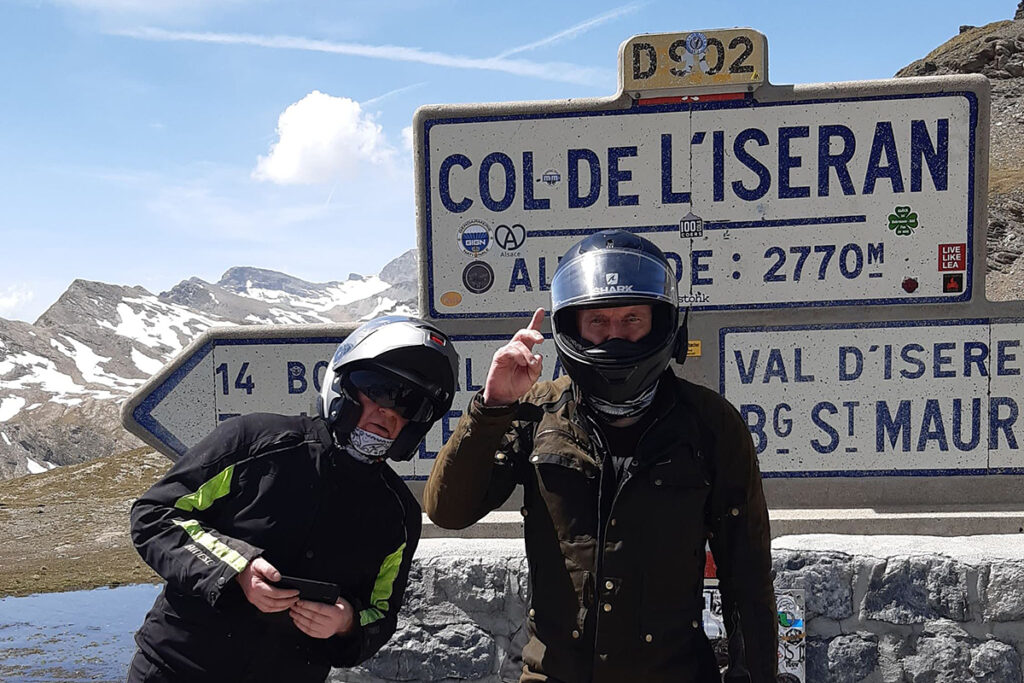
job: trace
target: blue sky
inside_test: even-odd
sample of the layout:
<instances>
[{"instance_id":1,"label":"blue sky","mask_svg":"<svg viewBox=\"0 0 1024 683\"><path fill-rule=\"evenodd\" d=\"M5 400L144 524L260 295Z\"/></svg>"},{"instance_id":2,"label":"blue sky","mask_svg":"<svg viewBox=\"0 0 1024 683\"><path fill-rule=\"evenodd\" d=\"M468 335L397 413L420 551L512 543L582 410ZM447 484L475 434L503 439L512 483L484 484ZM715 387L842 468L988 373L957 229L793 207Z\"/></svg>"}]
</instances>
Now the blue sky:
<instances>
[{"instance_id":1,"label":"blue sky","mask_svg":"<svg viewBox=\"0 0 1024 683\"><path fill-rule=\"evenodd\" d=\"M0 151L0 317L33 322L75 278L142 286L156 294L193 275L214 282L230 266L247 265L279 270L312 281L343 279L351 272L372 274L416 242L410 125L416 108L424 104L560 99L614 95L618 44L635 34L749 26L768 36L770 82L780 84L886 78L956 34L961 24L979 25L1013 17L1015 0L829 3L825 2L534 2L497 3L457 0L0 0Z\"/></svg>"}]
</instances>

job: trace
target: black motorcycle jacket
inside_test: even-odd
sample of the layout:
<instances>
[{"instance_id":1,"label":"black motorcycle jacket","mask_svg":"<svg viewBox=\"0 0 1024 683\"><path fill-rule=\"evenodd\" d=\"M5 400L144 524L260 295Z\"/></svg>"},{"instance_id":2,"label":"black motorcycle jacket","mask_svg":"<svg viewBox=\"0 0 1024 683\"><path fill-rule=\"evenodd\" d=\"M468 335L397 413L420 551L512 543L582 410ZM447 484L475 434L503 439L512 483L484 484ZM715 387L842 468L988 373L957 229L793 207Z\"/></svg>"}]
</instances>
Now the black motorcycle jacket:
<instances>
[{"instance_id":1,"label":"black motorcycle jacket","mask_svg":"<svg viewBox=\"0 0 1024 683\"><path fill-rule=\"evenodd\" d=\"M181 680L324 680L331 666L350 667L368 659L384 645L394 632L421 526L420 508L405 484L388 465L365 465L335 447L327 422L319 418L256 414L229 419L187 452L161 480L135 502L131 510L131 534L139 554L167 583L135 637L140 650L151 660ZM352 634L317 640L296 629L287 612L265 615L248 602L235 578L256 557L263 557L283 574L339 584L341 596L353 606L358 622Z\"/></svg>"}]
</instances>

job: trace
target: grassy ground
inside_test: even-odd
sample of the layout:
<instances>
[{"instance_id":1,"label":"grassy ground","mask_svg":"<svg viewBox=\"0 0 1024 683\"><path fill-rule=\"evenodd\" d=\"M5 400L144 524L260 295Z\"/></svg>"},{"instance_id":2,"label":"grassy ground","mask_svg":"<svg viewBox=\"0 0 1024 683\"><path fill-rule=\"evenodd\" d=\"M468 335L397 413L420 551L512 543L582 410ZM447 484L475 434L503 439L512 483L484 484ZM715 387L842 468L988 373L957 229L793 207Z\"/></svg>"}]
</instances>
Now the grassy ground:
<instances>
[{"instance_id":1,"label":"grassy ground","mask_svg":"<svg viewBox=\"0 0 1024 683\"><path fill-rule=\"evenodd\" d=\"M128 511L133 500L152 485L170 466L169 460L147 448L97 459L83 464L59 468L45 473L0 482L0 561L0 597L83 589L132 583L155 583L161 580L140 560L131 543L128 526Z\"/></svg>"}]
</instances>

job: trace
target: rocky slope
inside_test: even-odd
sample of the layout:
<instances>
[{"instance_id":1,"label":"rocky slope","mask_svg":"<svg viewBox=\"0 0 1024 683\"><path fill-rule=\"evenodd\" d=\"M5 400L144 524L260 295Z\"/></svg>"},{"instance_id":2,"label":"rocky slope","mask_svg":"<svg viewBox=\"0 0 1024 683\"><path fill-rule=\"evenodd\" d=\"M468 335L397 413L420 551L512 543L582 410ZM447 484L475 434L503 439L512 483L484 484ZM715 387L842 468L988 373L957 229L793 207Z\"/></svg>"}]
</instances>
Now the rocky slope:
<instances>
[{"instance_id":1,"label":"rocky slope","mask_svg":"<svg viewBox=\"0 0 1024 683\"><path fill-rule=\"evenodd\" d=\"M1000 21L981 27L961 26L958 34L923 58L914 62L897 72L896 77L969 73L979 73L988 77L992 88L989 202L987 296L993 300L1024 300L1024 261L1019 260L1024 250L1024 2L1020 3L1012 20Z\"/></svg>"},{"instance_id":2,"label":"rocky slope","mask_svg":"<svg viewBox=\"0 0 1024 683\"><path fill-rule=\"evenodd\" d=\"M351 275L343 282L310 283L276 271L244 267L230 268L216 284L192 278L157 296L142 288L76 280L34 324L0 319L0 480L41 471L135 448L140 443L121 428L118 413L121 402L207 328L220 325L352 322L387 313L414 314L417 308L417 251L410 250L386 265L378 276Z\"/></svg>"}]
</instances>

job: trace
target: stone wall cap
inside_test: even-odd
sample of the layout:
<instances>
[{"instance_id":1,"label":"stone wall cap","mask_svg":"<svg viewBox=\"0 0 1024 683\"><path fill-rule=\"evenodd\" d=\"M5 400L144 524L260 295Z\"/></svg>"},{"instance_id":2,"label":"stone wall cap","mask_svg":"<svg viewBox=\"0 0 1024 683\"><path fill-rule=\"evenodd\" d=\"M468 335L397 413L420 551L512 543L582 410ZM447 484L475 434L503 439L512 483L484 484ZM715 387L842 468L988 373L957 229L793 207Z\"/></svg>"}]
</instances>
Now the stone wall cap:
<instances>
[{"instance_id":1,"label":"stone wall cap","mask_svg":"<svg viewBox=\"0 0 1024 683\"><path fill-rule=\"evenodd\" d=\"M1024 534L1004 534L961 536L859 535L828 534L807 534L776 537L772 542L772 550L838 552L854 556L868 556L880 558L932 555L942 556L973 565L984 564L992 560L1024 560Z\"/></svg>"}]
</instances>

